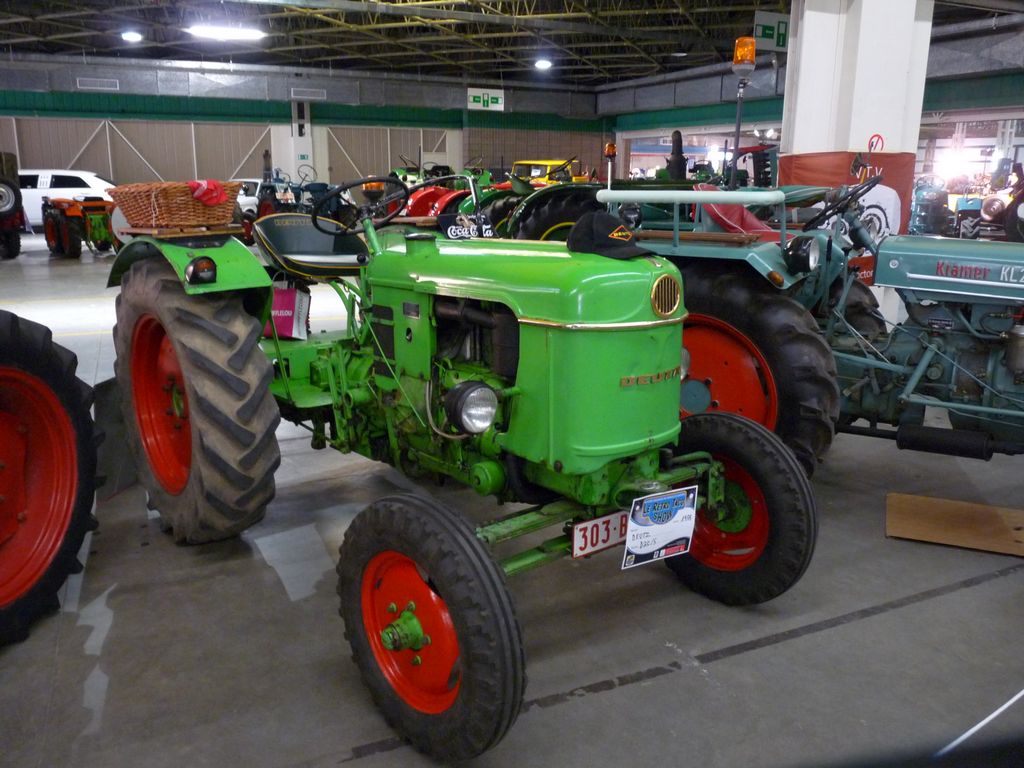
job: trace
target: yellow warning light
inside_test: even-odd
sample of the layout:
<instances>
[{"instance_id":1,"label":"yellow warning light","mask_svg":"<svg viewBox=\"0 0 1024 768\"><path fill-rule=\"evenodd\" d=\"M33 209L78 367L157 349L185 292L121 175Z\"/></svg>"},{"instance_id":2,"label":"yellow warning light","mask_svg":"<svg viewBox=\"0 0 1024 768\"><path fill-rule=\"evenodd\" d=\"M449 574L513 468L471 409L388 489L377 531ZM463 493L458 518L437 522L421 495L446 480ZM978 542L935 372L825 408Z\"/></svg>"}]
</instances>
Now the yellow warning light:
<instances>
[{"instance_id":1,"label":"yellow warning light","mask_svg":"<svg viewBox=\"0 0 1024 768\"><path fill-rule=\"evenodd\" d=\"M606 143L604 150L604 157L609 160L615 158L617 153L617 149L615 143Z\"/></svg>"},{"instance_id":2,"label":"yellow warning light","mask_svg":"<svg viewBox=\"0 0 1024 768\"><path fill-rule=\"evenodd\" d=\"M749 66L752 70L755 64L756 48L756 41L754 37L740 37L735 40L733 63L734 68L738 66Z\"/></svg>"}]
</instances>

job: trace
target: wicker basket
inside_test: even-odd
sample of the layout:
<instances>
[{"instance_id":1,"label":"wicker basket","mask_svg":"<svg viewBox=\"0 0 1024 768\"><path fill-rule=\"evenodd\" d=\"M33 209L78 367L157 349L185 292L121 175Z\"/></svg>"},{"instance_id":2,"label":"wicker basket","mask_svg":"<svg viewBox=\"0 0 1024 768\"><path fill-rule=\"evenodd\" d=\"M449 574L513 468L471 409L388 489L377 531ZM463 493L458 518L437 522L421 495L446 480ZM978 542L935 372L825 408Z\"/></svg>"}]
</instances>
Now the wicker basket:
<instances>
[{"instance_id":1,"label":"wicker basket","mask_svg":"<svg viewBox=\"0 0 1024 768\"><path fill-rule=\"evenodd\" d=\"M221 182L228 198L225 202L209 207L194 198L187 182L156 182L123 185L108 189L109 194L124 214L130 226L138 228L174 228L225 225L231 223L241 182Z\"/></svg>"}]
</instances>

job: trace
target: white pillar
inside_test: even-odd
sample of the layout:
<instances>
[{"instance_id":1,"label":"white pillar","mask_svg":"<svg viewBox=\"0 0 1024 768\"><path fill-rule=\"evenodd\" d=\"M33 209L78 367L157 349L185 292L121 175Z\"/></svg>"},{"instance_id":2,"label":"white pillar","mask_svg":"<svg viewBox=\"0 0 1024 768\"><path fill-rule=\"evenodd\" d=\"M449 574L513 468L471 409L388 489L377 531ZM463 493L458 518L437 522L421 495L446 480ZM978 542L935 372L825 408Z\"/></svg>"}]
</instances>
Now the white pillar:
<instances>
[{"instance_id":1,"label":"white pillar","mask_svg":"<svg viewBox=\"0 0 1024 768\"><path fill-rule=\"evenodd\" d=\"M780 183L850 184L880 172L899 195L903 227L909 215L910 197L919 132L934 0L793 0L780 153ZM857 154L871 166L859 176L850 174L850 167Z\"/></svg>"},{"instance_id":2,"label":"white pillar","mask_svg":"<svg viewBox=\"0 0 1024 768\"><path fill-rule=\"evenodd\" d=\"M792 7L790 49L787 66L781 150L783 154L836 151L864 152L871 136L878 133L885 138L885 152L915 152L917 148L931 28L933 0L794 0Z\"/></svg>"}]
</instances>

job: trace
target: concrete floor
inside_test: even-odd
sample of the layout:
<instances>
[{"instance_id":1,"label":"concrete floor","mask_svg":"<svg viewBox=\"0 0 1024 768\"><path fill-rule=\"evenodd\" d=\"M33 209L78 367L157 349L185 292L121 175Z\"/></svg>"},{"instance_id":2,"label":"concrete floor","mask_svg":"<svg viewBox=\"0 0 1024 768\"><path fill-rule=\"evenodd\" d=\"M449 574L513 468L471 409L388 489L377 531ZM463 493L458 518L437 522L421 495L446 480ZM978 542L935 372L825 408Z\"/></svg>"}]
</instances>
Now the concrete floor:
<instances>
[{"instance_id":1,"label":"concrete floor","mask_svg":"<svg viewBox=\"0 0 1024 768\"><path fill-rule=\"evenodd\" d=\"M551 566L510 580L524 634L529 674L525 709L505 740L476 763L482 766L584 765L817 766L906 754L932 755L996 711L1023 689L1024 565L1018 558L884 538L885 493L896 491L1011 506L1020 504L1020 459L1001 457L987 463L902 452L886 441L842 435L814 479L821 520L816 556L803 580L785 595L765 605L735 610L682 589L663 566L620 572L615 553ZM279 433L283 457L277 496L264 520L236 541L190 548L175 546L147 512L142 491L134 486L97 506L101 527L86 543L87 569L67 583L61 612L39 622L27 642L0 650L0 766L228 766L431 765L430 761L397 740L371 703L343 641L332 570L345 527L363 506L381 495L406 489L433 494L477 520L493 516L494 505L468 490L415 487L395 471L357 457L310 449L304 433L286 424ZM93 384L112 375L113 290L103 288L111 259L51 260L35 236L20 259L0 263L0 306L52 326L57 340L79 354L81 376ZM1024 735L1024 702L1007 708L951 753ZM314 321L336 319L314 299Z\"/></svg>"}]
</instances>

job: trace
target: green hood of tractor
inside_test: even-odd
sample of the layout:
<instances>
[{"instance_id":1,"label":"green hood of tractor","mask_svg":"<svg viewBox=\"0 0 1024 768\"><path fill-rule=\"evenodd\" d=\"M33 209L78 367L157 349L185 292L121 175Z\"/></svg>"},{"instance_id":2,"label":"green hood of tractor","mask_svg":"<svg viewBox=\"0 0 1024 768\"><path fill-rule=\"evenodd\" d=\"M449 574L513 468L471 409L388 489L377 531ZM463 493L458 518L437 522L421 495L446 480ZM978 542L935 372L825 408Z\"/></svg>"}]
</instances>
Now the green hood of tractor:
<instances>
[{"instance_id":1,"label":"green hood of tractor","mask_svg":"<svg viewBox=\"0 0 1024 768\"><path fill-rule=\"evenodd\" d=\"M666 259L654 256L617 260L590 253L570 253L564 243L509 240L449 241L414 235L408 240L399 232L380 236L385 249L367 265L367 279L375 302L394 307L394 338L400 340L395 346L396 369L418 378L427 376L433 351L417 347L428 314L425 294L499 303L509 307L519 319L519 358L508 429L496 438L500 448L557 473L576 476L596 471L612 462L673 443L677 438L683 307L681 301L663 316L654 309L655 297L664 301L663 289L680 285L679 271Z\"/></svg>"},{"instance_id":2,"label":"green hood of tractor","mask_svg":"<svg viewBox=\"0 0 1024 768\"><path fill-rule=\"evenodd\" d=\"M670 273L678 277L678 271L669 261L655 255L624 260L617 260L593 254L569 253L564 243L497 239L452 241L441 239L406 240L403 232L384 232L380 237L385 250L368 265L367 278L371 285L406 289L443 296L498 302L510 308L522 322L535 320L564 324L594 324L623 323L658 320L649 299L654 282L661 274ZM681 305L672 316L682 316ZM627 295L647 300L626 300Z\"/></svg>"}]
</instances>

